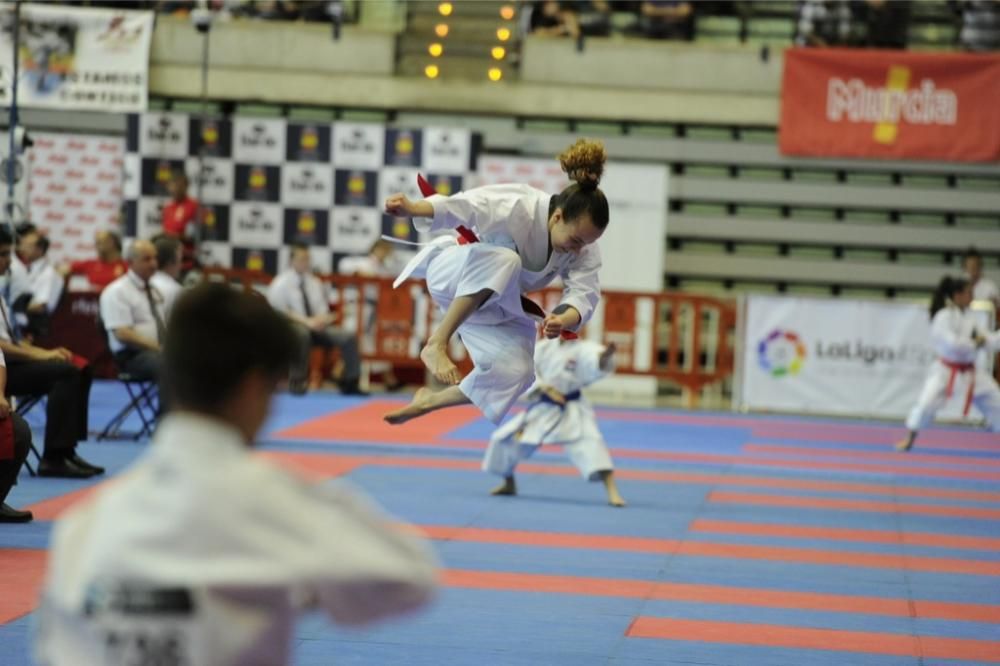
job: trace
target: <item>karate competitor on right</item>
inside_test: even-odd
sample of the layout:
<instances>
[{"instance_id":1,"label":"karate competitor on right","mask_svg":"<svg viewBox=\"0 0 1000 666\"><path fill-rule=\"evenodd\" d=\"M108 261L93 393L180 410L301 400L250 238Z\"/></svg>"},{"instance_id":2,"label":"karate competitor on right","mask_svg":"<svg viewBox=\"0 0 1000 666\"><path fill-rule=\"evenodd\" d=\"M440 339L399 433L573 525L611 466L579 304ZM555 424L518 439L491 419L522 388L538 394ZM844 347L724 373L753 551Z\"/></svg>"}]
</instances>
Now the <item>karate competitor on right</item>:
<instances>
[{"instance_id":1,"label":"karate competitor on right","mask_svg":"<svg viewBox=\"0 0 1000 666\"><path fill-rule=\"evenodd\" d=\"M976 357L982 348L994 353L1000 349L1000 332L989 333L982 331L969 309L972 299L972 284L963 278L953 278L946 276L941 281L932 299L931 308L931 343L939 357L930 368L918 401L911 411L906 421L909 435L896 445L898 451L907 451L911 449L920 429L924 428L932 422L936 414L953 395L962 396L965 415L972 403L986 416L987 426L995 432L1000 432L1000 388L994 378L975 365Z\"/></svg>"},{"instance_id":2,"label":"karate competitor on right","mask_svg":"<svg viewBox=\"0 0 1000 666\"><path fill-rule=\"evenodd\" d=\"M503 483L492 491L493 495L516 495L514 470L520 461L529 457L542 445L559 444L586 480L593 481L600 479L604 483L609 504L620 508L626 505L615 484L612 459L597 424L593 408L581 393L581 389L611 373L614 366L615 344L603 345L592 341L557 339L539 342L535 349L536 384L528 394L533 400L529 407L499 428L492 436L482 464L483 470L503 477Z\"/></svg>"}]
</instances>

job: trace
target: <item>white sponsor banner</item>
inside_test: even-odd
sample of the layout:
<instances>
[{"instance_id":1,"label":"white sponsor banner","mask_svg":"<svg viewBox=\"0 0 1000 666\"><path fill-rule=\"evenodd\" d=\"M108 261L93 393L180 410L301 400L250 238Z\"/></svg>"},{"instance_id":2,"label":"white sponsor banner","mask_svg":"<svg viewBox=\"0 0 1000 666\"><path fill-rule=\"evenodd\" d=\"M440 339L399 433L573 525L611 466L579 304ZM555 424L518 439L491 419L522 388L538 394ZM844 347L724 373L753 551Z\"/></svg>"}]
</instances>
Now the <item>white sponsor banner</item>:
<instances>
[{"instance_id":1,"label":"white sponsor banner","mask_svg":"<svg viewBox=\"0 0 1000 666\"><path fill-rule=\"evenodd\" d=\"M200 160L196 157L190 157L185 160L185 171L189 180L189 194L196 197L200 194L200 201L209 204L229 204L234 198L234 165L231 160L220 158L204 158L203 168Z\"/></svg>"},{"instance_id":2,"label":"white sponsor banner","mask_svg":"<svg viewBox=\"0 0 1000 666\"><path fill-rule=\"evenodd\" d=\"M149 53L153 26L153 12L82 8L36 4L26 4L21 6L18 104L25 107L124 112L145 110L147 103ZM9 104L13 74L13 3L5 3L0 9L0 67L2 71L2 104Z\"/></svg>"},{"instance_id":3,"label":"white sponsor banner","mask_svg":"<svg viewBox=\"0 0 1000 666\"><path fill-rule=\"evenodd\" d=\"M150 113L139 116L139 149L141 154L162 159L182 159L187 156L189 140L189 128L188 115L181 113Z\"/></svg>"},{"instance_id":4,"label":"white sponsor banner","mask_svg":"<svg viewBox=\"0 0 1000 666\"><path fill-rule=\"evenodd\" d=\"M741 391L741 406L748 409L803 412L903 419L916 402L929 367L936 357L930 343L930 323L927 308L916 304L832 299L791 298L770 296L750 296L747 300L744 328ZM961 419L961 401L957 394L938 415L945 419ZM969 417L981 418L973 406ZM981 354L980 363L988 363L986 356Z\"/></svg>"},{"instance_id":5,"label":"white sponsor banner","mask_svg":"<svg viewBox=\"0 0 1000 666\"><path fill-rule=\"evenodd\" d=\"M283 224L281 207L276 204L237 202L231 206L231 240L234 245L249 247L275 248L281 245Z\"/></svg>"},{"instance_id":6,"label":"white sponsor banner","mask_svg":"<svg viewBox=\"0 0 1000 666\"><path fill-rule=\"evenodd\" d=\"M385 138L385 127L380 125L361 123L344 123L338 122L333 125L332 161L335 168L352 169L375 170L383 166L384 162Z\"/></svg>"},{"instance_id":7,"label":"white sponsor banner","mask_svg":"<svg viewBox=\"0 0 1000 666\"><path fill-rule=\"evenodd\" d=\"M331 217L330 244L340 252L347 254L362 254L368 252L371 246L381 233L381 212L377 209L353 206L342 206L334 209Z\"/></svg>"},{"instance_id":8,"label":"white sponsor banner","mask_svg":"<svg viewBox=\"0 0 1000 666\"><path fill-rule=\"evenodd\" d=\"M268 119L239 117L234 121L233 154L234 161L249 164L263 164L280 165L285 161L286 129L285 119Z\"/></svg>"},{"instance_id":9,"label":"white sponsor banner","mask_svg":"<svg viewBox=\"0 0 1000 666\"><path fill-rule=\"evenodd\" d=\"M463 174L470 169L471 130L459 128L453 129L447 128L429 127L424 130L422 147L423 153L422 165L425 173L434 174Z\"/></svg>"},{"instance_id":10,"label":"white sponsor banner","mask_svg":"<svg viewBox=\"0 0 1000 666\"><path fill-rule=\"evenodd\" d=\"M296 163L289 162L283 166L281 178L281 201L284 206L296 208L330 209L333 204L333 169L330 165L300 162Z\"/></svg>"},{"instance_id":11,"label":"white sponsor banner","mask_svg":"<svg viewBox=\"0 0 1000 666\"><path fill-rule=\"evenodd\" d=\"M51 242L49 256L55 263L94 257L93 239L98 229L117 228L123 197L123 181L124 140L117 137L87 135L38 133L34 135L34 144L28 153L28 185L27 218L36 223L48 236Z\"/></svg>"}]
</instances>

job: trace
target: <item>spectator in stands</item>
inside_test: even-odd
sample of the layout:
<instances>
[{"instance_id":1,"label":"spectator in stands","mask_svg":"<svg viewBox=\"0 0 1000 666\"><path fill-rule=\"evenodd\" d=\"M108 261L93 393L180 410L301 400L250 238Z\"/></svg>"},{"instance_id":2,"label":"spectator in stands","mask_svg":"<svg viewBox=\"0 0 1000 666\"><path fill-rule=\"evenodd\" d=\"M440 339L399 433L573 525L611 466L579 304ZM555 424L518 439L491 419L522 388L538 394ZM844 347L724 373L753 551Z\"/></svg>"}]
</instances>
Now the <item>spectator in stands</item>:
<instances>
[{"instance_id":1,"label":"spectator in stands","mask_svg":"<svg viewBox=\"0 0 1000 666\"><path fill-rule=\"evenodd\" d=\"M694 13L692 3L667 0L646 0L640 5L639 27L641 32L648 37L658 39L666 39L689 40L693 39L694 29Z\"/></svg>"},{"instance_id":2,"label":"spectator in stands","mask_svg":"<svg viewBox=\"0 0 1000 666\"><path fill-rule=\"evenodd\" d=\"M33 517L31 511L20 511L8 505L5 501L12 487L16 482L19 471L26 459L31 447L32 434L30 428L21 417L14 412L6 396L6 368L4 356L0 351L0 523L21 523L31 521ZM7 431L7 423L10 423L11 430Z\"/></svg>"},{"instance_id":3,"label":"spectator in stands","mask_svg":"<svg viewBox=\"0 0 1000 666\"><path fill-rule=\"evenodd\" d=\"M139 380L155 380L161 376L161 347L164 340L166 316L165 297L150 281L157 269L156 249L150 241L136 239L129 248L129 271L107 287L100 296L100 316L108 337L108 343L120 370Z\"/></svg>"},{"instance_id":4,"label":"spectator in stands","mask_svg":"<svg viewBox=\"0 0 1000 666\"><path fill-rule=\"evenodd\" d=\"M1000 308L1000 289L994 281L989 278L983 276L983 262L982 257L974 247L970 247L963 256L962 265L972 287L973 300L980 300L992 302L996 308Z\"/></svg>"},{"instance_id":5,"label":"spectator in stands","mask_svg":"<svg viewBox=\"0 0 1000 666\"><path fill-rule=\"evenodd\" d=\"M199 205L197 201L188 194L189 182L185 173L178 169L173 173L168 185L168 189L171 199L163 208L162 215L162 229L164 234L178 238L183 245L183 253L182 272L186 272L194 266L195 260L195 243L198 233L197 225Z\"/></svg>"},{"instance_id":6,"label":"spectator in stands","mask_svg":"<svg viewBox=\"0 0 1000 666\"><path fill-rule=\"evenodd\" d=\"M858 20L864 28L864 34L861 38L861 46L872 48L905 49L907 41L907 30L910 12L910 2L883 0L865 0L857 6Z\"/></svg>"},{"instance_id":7,"label":"spectator in stands","mask_svg":"<svg viewBox=\"0 0 1000 666\"><path fill-rule=\"evenodd\" d=\"M611 28L611 18L612 10L610 2L606 0L578 0L565 4L573 9L577 17L581 32L588 36L606 36L610 34Z\"/></svg>"},{"instance_id":8,"label":"spectator in stands","mask_svg":"<svg viewBox=\"0 0 1000 666\"><path fill-rule=\"evenodd\" d=\"M181 242L175 238L164 234L152 239L155 248L158 269L150 279L150 283L163 295L165 304L164 310L168 317L173 304L182 288L180 281L183 256L183 248Z\"/></svg>"},{"instance_id":9,"label":"spectator in stands","mask_svg":"<svg viewBox=\"0 0 1000 666\"><path fill-rule=\"evenodd\" d=\"M364 394L359 387L360 373L360 358L357 337L352 332L333 326L334 317L330 310L329 300L325 284L311 272L309 246L294 243L291 247L290 266L273 280L268 287L267 297L272 307L288 316L292 320L300 340L300 351L297 362L293 365L290 380L290 388L293 393L300 394L307 392L310 354L313 345L339 349L343 364L343 371L338 383L343 394L360 395Z\"/></svg>"},{"instance_id":10,"label":"spectator in stands","mask_svg":"<svg viewBox=\"0 0 1000 666\"><path fill-rule=\"evenodd\" d=\"M116 279L125 274L128 269L128 264L122 259L122 244L121 237L115 232L107 230L97 232L95 236L95 245L98 256L96 260L78 261L60 268L60 272L66 275L82 275L86 277L91 285L96 291L100 291Z\"/></svg>"},{"instance_id":11,"label":"spectator in stands","mask_svg":"<svg viewBox=\"0 0 1000 666\"><path fill-rule=\"evenodd\" d=\"M851 39L852 19L850 6L847 0L805 0L800 6L798 14L796 44L800 46L826 47L847 45Z\"/></svg>"},{"instance_id":12,"label":"spectator in stands","mask_svg":"<svg viewBox=\"0 0 1000 666\"><path fill-rule=\"evenodd\" d=\"M565 9L558 0L537 0L532 4L529 22L531 34L554 36L569 36L575 38L580 36L580 25L575 12Z\"/></svg>"},{"instance_id":13,"label":"spectator in stands","mask_svg":"<svg viewBox=\"0 0 1000 666\"><path fill-rule=\"evenodd\" d=\"M6 359L6 387L8 395L21 396L43 394L47 397L44 452L39 467L39 475L44 476L72 478L87 478L104 472L103 468L89 463L76 453L77 442L87 440L89 399L92 377L89 365L66 348L44 349L22 341L19 328L11 317L9 303L0 298L0 351ZM12 239L6 227L0 226L0 275L7 275L10 267Z\"/></svg>"},{"instance_id":14,"label":"spectator in stands","mask_svg":"<svg viewBox=\"0 0 1000 666\"><path fill-rule=\"evenodd\" d=\"M960 43L966 50L978 52L1000 50L1000 3L996 0L968 0L961 3L962 28L960 34Z\"/></svg>"}]
</instances>

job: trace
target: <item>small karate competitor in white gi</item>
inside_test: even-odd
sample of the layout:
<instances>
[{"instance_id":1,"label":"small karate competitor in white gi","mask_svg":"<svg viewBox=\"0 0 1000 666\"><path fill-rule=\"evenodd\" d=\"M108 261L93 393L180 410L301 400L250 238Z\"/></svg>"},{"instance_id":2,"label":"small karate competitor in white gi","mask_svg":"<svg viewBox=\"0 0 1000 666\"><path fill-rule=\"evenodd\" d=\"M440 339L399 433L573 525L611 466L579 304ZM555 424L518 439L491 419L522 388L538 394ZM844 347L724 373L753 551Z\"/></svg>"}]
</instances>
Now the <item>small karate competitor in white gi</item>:
<instances>
[{"instance_id":1,"label":"small karate competitor in white gi","mask_svg":"<svg viewBox=\"0 0 1000 666\"><path fill-rule=\"evenodd\" d=\"M608 500L612 506L622 507L626 505L615 484L612 459L598 426L593 407L581 394L581 389L611 373L614 367L615 346L586 341L560 339L540 341L535 349L536 384L528 393L531 403L524 412L518 414L494 432L483 461L483 470L503 477L503 483L492 491L496 495L516 495L514 471L520 461L528 458L542 445L560 445L587 481L603 480Z\"/></svg>"}]
</instances>

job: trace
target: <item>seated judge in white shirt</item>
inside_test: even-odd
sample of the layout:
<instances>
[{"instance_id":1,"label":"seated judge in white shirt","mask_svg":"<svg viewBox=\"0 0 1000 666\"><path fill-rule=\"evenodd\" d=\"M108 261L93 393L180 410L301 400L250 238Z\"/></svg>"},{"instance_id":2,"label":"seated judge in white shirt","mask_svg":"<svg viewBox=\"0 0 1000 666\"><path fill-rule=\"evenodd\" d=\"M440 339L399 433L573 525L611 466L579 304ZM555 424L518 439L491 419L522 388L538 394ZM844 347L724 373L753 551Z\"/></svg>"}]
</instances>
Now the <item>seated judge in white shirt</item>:
<instances>
[{"instance_id":1,"label":"seated judge in white shirt","mask_svg":"<svg viewBox=\"0 0 1000 666\"><path fill-rule=\"evenodd\" d=\"M100 295L100 315L108 337L108 342L119 369L137 379L157 379L161 373L161 346L164 340L166 321L166 298L150 281L157 269L156 250L151 241L135 240L128 250L129 271L108 285Z\"/></svg>"},{"instance_id":2,"label":"seated judge in white shirt","mask_svg":"<svg viewBox=\"0 0 1000 666\"><path fill-rule=\"evenodd\" d=\"M27 264L27 288L32 295L27 307L28 314L51 314L57 306L63 290L65 279L48 258L47 254L50 244L49 239L37 230L33 230L19 238L18 252Z\"/></svg>"},{"instance_id":3,"label":"seated judge in white shirt","mask_svg":"<svg viewBox=\"0 0 1000 666\"><path fill-rule=\"evenodd\" d=\"M169 318L171 308L182 288L180 281L183 259L183 245L178 238L166 235L160 235L153 239L157 261L157 270L150 279L151 284L164 296L164 311Z\"/></svg>"},{"instance_id":4,"label":"seated judge in white shirt","mask_svg":"<svg viewBox=\"0 0 1000 666\"><path fill-rule=\"evenodd\" d=\"M972 286L972 296L974 301L987 301L992 303L996 308L1000 308L1000 289L994 281L989 278L983 276L983 262L982 257L975 248L969 248L963 257L963 268Z\"/></svg>"},{"instance_id":5,"label":"seated judge in white shirt","mask_svg":"<svg viewBox=\"0 0 1000 666\"><path fill-rule=\"evenodd\" d=\"M308 381L309 359L312 345L339 349L343 365L343 371L338 383L343 394L364 395L359 387L360 371L360 358L357 337L353 332L333 326L334 317L331 313L326 285L311 272L309 247L303 244L292 244L289 267L278 275L268 286L267 298L272 306L291 320L299 337L299 355L291 370L290 379L291 390L296 393L305 393Z\"/></svg>"},{"instance_id":6,"label":"seated judge in white shirt","mask_svg":"<svg viewBox=\"0 0 1000 666\"><path fill-rule=\"evenodd\" d=\"M55 527L34 645L39 663L54 666L88 666L145 663L217 666L289 664L295 617L305 608L318 607L339 623L361 624L413 610L429 601L436 587L437 563L426 544L341 483L314 484L285 471L252 454L253 443L267 417L273 395L294 356L295 335L289 324L257 296L206 282L183 292L176 303L166 343L163 387L175 409L162 422L147 453L130 471L67 514Z\"/></svg>"}]
</instances>

